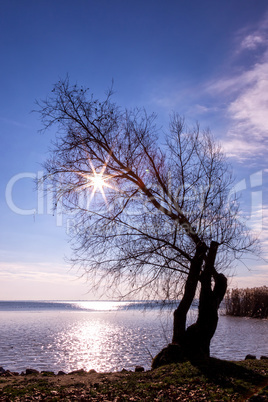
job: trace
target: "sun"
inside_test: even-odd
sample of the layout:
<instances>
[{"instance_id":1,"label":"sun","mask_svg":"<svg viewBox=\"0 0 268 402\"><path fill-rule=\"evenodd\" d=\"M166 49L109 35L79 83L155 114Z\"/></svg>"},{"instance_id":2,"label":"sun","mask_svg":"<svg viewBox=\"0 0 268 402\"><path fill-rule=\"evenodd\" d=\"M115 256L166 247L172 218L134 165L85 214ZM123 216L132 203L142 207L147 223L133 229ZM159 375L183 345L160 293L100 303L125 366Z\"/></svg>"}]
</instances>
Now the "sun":
<instances>
[{"instance_id":1,"label":"sun","mask_svg":"<svg viewBox=\"0 0 268 402\"><path fill-rule=\"evenodd\" d=\"M115 190L115 187L111 185L111 184L107 181L113 177L114 176L110 176L104 175L104 173L106 166L104 166L101 171L100 173L97 173L93 167L93 172L92 174L85 177L87 181L85 188L91 188L91 193L88 199L88 208L96 192L100 192L105 203L108 209L108 204L104 189L109 188Z\"/></svg>"},{"instance_id":2,"label":"sun","mask_svg":"<svg viewBox=\"0 0 268 402\"><path fill-rule=\"evenodd\" d=\"M106 170L110 155L108 155L107 159L103 165L97 171L93 164L89 155L87 156L88 163L91 169L91 173L87 172L75 171L76 174L83 177L84 184L81 184L77 190L82 191L87 189L87 207L89 207L94 196L96 192L100 193L108 209L109 207L105 193L105 188L111 189L115 191L119 190L113 185L109 181L117 175L109 175L105 174L105 170Z\"/></svg>"},{"instance_id":3,"label":"sun","mask_svg":"<svg viewBox=\"0 0 268 402\"><path fill-rule=\"evenodd\" d=\"M116 191L116 188L108 181L116 175L108 175L104 173L106 169L108 160L104 164L98 172L96 170L92 162L88 156L88 160L91 168L91 173L86 173L76 172L84 178L85 184L80 187L80 190L84 190L86 189L90 191L87 197L87 207L89 207L93 198L98 191L99 191L108 209L109 207L105 193L105 188L108 189L108 188Z\"/></svg>"},{"instance_id":4,"label":"sun","mask_svg":"<svg viewBox=\"0 0 268 402\"><path fill-rule=\"evenodd\" d=\"M101 174L99 174L95 173L91 178L90 176L91 184L96 192L96 190L100 190L102 192L104 186L106 186L105 180L107 179Z\"/></svg>"},{"instance_id":5,"label":"sun","mask_svg":"<svg viewBox=\"0 0 268 402\"><path fill-rule=\"evenodd\" d=\"M108 180L112 177L104 175L104 169L102 169L100 173L97 173L94 169L92 174L86 176L87 183L85 187L90 188L92 189L91 194L91 199L98 190L102 195L105 201L106 201L106 199L104 189L105 187L109 188L113 188L108 182Z\"/></svg>"}]
</instances>

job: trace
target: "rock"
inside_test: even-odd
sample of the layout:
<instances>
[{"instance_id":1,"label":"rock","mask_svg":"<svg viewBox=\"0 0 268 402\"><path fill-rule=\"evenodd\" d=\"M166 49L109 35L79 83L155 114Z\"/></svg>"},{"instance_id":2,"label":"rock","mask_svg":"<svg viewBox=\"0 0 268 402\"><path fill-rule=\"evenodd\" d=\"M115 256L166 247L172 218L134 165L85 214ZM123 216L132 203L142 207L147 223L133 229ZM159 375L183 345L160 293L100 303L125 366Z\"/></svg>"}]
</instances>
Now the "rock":
<instances>
[{"instance_id":1,"label":"rock","mask_svg":"<svg viewBox=\"0 0 268 402\"><path fill-rule=\"evenodd\" d=\"M261 360L265 360L268 359L268 356L266 356L262 355L260 358Z\"/></svg>"},{"instance_id":2,"label":"rock","mask_svg":"<svg viewBox=\"0 0 268 402\"><path fill-rule=\"evenodd\" d=\"M15 375L13 373L8 370L6 370L4 374L5 377L12 377Z\"/></svg>"},{"instance_id":3,"label":"rock","mask_svg":"<svg viewBox=\"0 0 268 402\"><path fill-rule=\"evenodd\" d=\"M76 370L69 373L70 375L79 374L86 374L86 371L83 369L78 369L80 370Z\"/></svg>"},{"instance_id":4,"label":"rock","mask_svg":"<svg viewBox=\"0 0 268 402\"><path fill-rule=\"evenodd\" d=\"M88 373L91 374L97 373L96 370L92 369L91 370L90 369Z\"/></svg>"},{"instance_id":5,"label":"rock","mask_svg":"<svg viewBox=\"0 0 268 402\"><path fill-rule=\"evenodd\" d=\"M42 374L45 376L53 376L56 374L54 372L50 371L41 371L41 375Z\"/></svg>"},{"instance_id":6,"label":"rock","mask_svg":"<svg viewBox=\"0 0 268 402\"><path fill-rule=\"evenodd\" d=\"M39 374L39 371L34 369L28 368L27 370L26 368L25 374L28 375L35 374Z\"/></svg>"},{"instance_id":7,"label":"rock","mask_svg":"<svg viewBox=\"0 0 268 402\"><path fill-rule=\"evenodd\" d=\"M159 353L153 360L152 363L152 369L158 368L158 367L169 364L174 363L178 363L183 362L187 360L185 354L183 350L179 345L173 344L169 344L168 346L161 351Z\"/></svg>"},{"instance_id":8,"label":"rock","mask_svg":"<svg viewBox=\"0 0 268 402\"><path fill-rule=\"evenodd\" d=\"M135 368L135 372L144 372L144 367L140 366L136 366Z\"/></svg>"},{"instance_id":9,"label":"rock","mask_svg":"<svg viewBox=\"0 0 268 402\"><path fill-rule=\"evenodd\" d=\"M65 375L67 374L63 371L59 371L57 375L59 376L64 375Z\"/></svg>"},{"instance_id":10,"label":"rock","mask_svg":"<svg viewBox=\"0 0 268 402\"><path fill-rule=\"evenodd\" d=\"M7 371L2 367L0 367L0 375L5 373Z\"/></svg>"},{"instance_id":11,"label":"rock","mask_svg":"<svg viewBox=\"0 0 268 402\"><path fill-rule=\"evenodd\" d=\"M124 368L121 370L121 373L128 373L129 371Z\"/></svg>"},{"instance_id":12,"label":"rock","mask_svg":"<svg viewBox=\"0 0 268 402\"><path fill-rule=\"evenodd\" d=\"M248 354L247 356L246 354L245 360L255 360L256 358L256 356L254 355Z\"/></svg>"}]
</instances>

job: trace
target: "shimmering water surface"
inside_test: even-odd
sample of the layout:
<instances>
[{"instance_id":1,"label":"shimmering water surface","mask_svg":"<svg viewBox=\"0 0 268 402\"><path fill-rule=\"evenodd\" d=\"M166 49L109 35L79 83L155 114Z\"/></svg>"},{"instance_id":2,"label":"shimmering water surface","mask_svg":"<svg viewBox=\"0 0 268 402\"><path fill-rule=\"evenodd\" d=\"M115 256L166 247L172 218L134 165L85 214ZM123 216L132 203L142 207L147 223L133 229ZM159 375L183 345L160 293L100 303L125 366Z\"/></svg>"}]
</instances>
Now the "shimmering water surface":
<instances>
[{"instance_id":1,"label":"shimmering water surface","mask_svg":"<svg viewBox=\"0 0 268 402\"><path fill-rule=\"evenodd\" d=\"M120 370L124 368L133 370L137 364L149 369L151 362L151 355L155 355L171 340L172 314L168 309L160 309L158 304L153 304L150 309L144 310L144 303L116 302L0 302L0 366L13 371L22 371L29 367L41 370L64 371L69 372L73 370L83 368L88 371L93 368L100 372ZM268 355L267 337L268 333L268 321L254 319L220 316L218 327L211 346L211 354L216 357L233 360L245 359L245 354ZM190 319L194 319L197 311L193 310Z\"/></svg>"}]
</instances>

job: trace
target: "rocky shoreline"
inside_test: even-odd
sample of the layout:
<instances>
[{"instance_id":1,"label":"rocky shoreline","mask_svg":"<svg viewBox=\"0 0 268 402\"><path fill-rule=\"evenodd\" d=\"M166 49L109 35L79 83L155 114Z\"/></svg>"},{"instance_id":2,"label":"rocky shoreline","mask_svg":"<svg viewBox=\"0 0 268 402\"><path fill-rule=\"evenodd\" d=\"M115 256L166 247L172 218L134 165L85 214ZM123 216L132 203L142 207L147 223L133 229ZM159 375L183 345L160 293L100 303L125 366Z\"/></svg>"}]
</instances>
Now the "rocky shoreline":
<instances>
[{"instance_id":1,"label":"rocky shoreline","mask_svg":"<svg viewBox=\"0 0 268 402\"><path fill-rule=\"evenodd\" d=\"M6 370L2 367L0 367L0 376L8 377L17 376L25 376L34 374L35 375L40 374L46 376L46 375L51 376L73 375L90 374L97 374L96 370L92 369L88 371L81 369L75 370L68 373L65 372L61 370L56 373L52 371L43 370L41 371L31 368L26 368L26 370L21 372L22 373L17 372L13 372L9 370ZM250 354L246 355L245 360L257 360L257 356L255 355ZM145 371L144 367L140 366L136 366L134 372L143 372ZM134 371L123 369L122 368L121 373L131 373ZM260 359L261 360L267 360L268 362L268 356L262 355L261 354Z\"/></svg>"},{"instance_id":2,"label":"rocky shoreline","mask_svg":"<svg viewBox=\"0 0 268 402\"><path fill-rule=\"evenodd\" d=\"M87 371L83 369L75 370L68 373L65 372L61 370L56 374L55 372L45 370L39 371L35 369L30 368L26 368L26 370L21 372L21 373L17 372L13 372L9 370L6 370L2 367L0 367L0 376L7 377L21 376L36 375L40 374L46 376L55 376L70 375L74 375L79 374L77 375L90 374L98 374L96 373L98 372L93 369ZM134 372L145 372L144 367L140 366L136 366ZM131 370L122 369L121 373L133 372Z\"/></svg>"}]
</instances>

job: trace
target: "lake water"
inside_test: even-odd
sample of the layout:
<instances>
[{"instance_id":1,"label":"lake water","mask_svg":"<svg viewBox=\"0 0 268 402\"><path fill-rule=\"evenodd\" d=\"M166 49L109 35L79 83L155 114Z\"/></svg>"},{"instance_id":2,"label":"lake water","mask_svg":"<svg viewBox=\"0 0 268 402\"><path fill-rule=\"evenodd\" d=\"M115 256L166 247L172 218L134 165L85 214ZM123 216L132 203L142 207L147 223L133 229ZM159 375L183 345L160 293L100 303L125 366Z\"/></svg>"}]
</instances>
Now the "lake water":
<instances>
[{"instance_id":1,"label":"lake water","mask_svg":"<svg viewBox=\"0 0 268 402\"><path fill-rule=\"evenodd\" d=\"M144 310L144 303L122 302L95 302L0 302L0 366L13 371L22 371L28 368L57 371L62 370L66 372L82 368L86 370L94 369L99 372L114 371L125 369L133 370L136 365L141 365L149 370L151 363L151 355L155 356L160 350L170 342L172 334L172 312L168 308L160 309L159 303L153 303L149 309ZM258 355L268 355L268 320L263 320L233 317L221 315L216 333L211 343L211 356L231 360L243 360L248 353ZM194 320L197 311L194 307L189 318L190 322Z\"/></svg>"}]
</instances>

